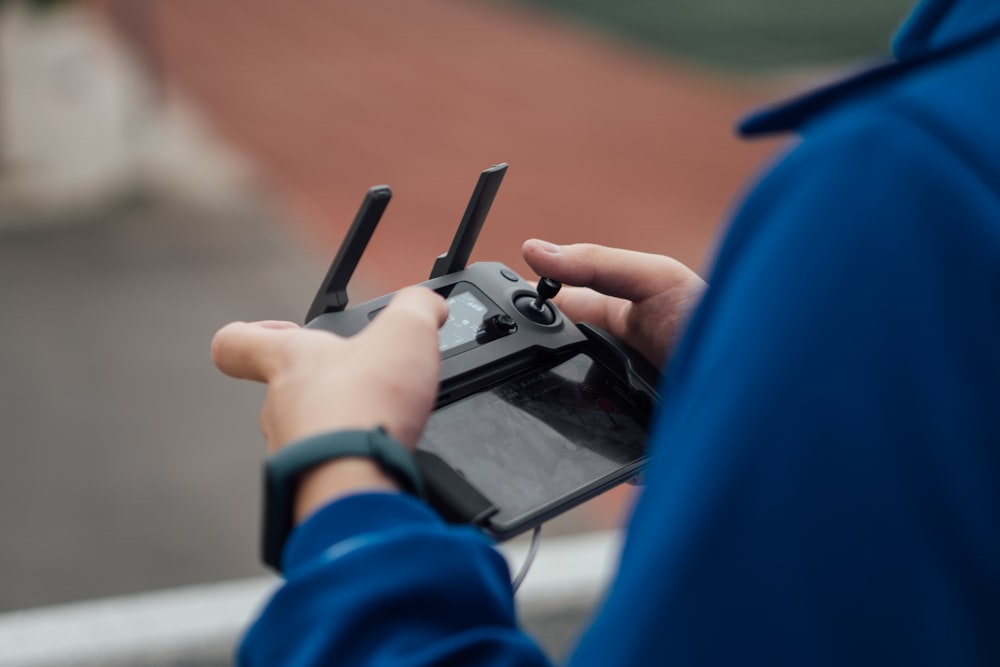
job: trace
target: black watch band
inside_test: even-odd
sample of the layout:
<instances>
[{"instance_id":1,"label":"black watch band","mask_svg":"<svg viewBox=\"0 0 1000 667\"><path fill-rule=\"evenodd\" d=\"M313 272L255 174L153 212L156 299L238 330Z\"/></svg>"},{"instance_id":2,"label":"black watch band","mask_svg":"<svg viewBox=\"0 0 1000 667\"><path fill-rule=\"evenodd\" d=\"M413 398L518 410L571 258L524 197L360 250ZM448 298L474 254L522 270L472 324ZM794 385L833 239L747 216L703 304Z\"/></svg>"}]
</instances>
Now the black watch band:
<instances>
[{"instance_id":1,"label":"black watch band","mask_svg":"<svg viewBox=\"0 0 1000 667\"><path fill-rule=\"evenodd\" d=\"M423 484L413 456L404 446L387 434L383 428L379 427L368 431L350 430L331 432L306 438L289 445L266 459L264 466L263 521L262 532L262 561L280 572L283 547L293 527L293 510L299 480L305 472L325 462L344 457L365 457L374 461L407 492L423 498Z\"/></svg>"}]
</instances>

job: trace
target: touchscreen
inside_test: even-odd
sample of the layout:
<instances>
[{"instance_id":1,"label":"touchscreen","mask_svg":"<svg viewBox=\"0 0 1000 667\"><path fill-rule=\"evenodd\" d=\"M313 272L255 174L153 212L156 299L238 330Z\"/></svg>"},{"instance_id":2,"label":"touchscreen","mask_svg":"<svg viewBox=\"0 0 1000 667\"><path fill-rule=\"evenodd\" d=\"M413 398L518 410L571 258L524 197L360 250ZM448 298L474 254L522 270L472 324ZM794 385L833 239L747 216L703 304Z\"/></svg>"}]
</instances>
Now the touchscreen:
<instances>
[{"instance_id":1,"label":"touchscreen","mask_svg":"<svg viewBox=\"0 0 1000 667\"><path fill-rule=\"evenodd\" d=\"M493 519L498 525L509 524L614 473L643 456L646 438L646 415L635 414L628 401L615 393L613 379L586 355L580 354L553 368L513 379L495 388L457 401L432 413L419 448L436 453L501 509Z\"/></svg>"},{"instance_id":2,"label":"touchscreen","mask_svg":"<svg viewBox=\"0 0 1000 667\"><path fill-rule=\"evenodd\" d=\"M469 291L462 291L448 297L449 315L447 320L439 331L439 350L443 352L475 340L482 329L483 319L489 309Z\"/></svg>"}]
</instances>

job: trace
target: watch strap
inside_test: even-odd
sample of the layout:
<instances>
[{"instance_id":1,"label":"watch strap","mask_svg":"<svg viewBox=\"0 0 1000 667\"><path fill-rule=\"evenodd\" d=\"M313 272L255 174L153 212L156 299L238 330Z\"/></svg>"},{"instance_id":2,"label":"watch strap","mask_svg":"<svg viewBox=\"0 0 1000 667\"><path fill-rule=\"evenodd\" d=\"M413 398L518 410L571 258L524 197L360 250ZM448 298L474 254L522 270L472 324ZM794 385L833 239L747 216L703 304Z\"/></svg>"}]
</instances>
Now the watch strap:
<instances>
[{"instance_id":1,"label":"watch strap","mask_svg":"<svg viewBox=\"0 0 1000 667\"><path fill-rule=\"evenodd\" d=\"M323 463L345 457L362 457L371 459L405 491L422 498L424 494L423 483L414 458L408 450L381 427L370 430L348 430L331 432L305 438L285 447L265 460L263 473L264 479L262 539L262 561L279 572L283 549L294 525L294 504L299 481L303 474Z\"/></svg>"}]
</instances>

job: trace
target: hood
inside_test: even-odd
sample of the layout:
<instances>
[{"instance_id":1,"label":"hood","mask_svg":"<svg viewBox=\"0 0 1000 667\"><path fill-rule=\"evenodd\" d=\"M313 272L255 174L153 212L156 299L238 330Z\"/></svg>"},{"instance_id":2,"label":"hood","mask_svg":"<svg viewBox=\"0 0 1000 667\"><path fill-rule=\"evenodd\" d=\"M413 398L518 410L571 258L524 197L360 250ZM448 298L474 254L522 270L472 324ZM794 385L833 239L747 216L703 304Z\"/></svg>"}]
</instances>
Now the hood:
<instances>
[{"instance_id":1,"label":"hood","mask_svg":"<svg viewBox=\"0 0 1000 667\"><path fill-rule=\"evenodd\" d=\"M996 0L922 0L914 9L894 38L892 48L894 56L900 61L921 56L929 52L943 49L962 41L975 38L981 33L995 28L1000 22L1000 3Z\"/></svg>"},{"instance_id":2,"label":"hood","mask_svg":"<svg viewBox=\"0 0 1000 667\"><path fill-rule=\"evenodd\" d=\"M737 130L741 135L749 137L794 130L808 119L848 98L855 93L872 85L898 76L925 63L963 50L1000 33L1000 0L921 0L913 10L893 39L892 48L894 59L749 115L738 124Z\"/></svg>"}]
</instances>

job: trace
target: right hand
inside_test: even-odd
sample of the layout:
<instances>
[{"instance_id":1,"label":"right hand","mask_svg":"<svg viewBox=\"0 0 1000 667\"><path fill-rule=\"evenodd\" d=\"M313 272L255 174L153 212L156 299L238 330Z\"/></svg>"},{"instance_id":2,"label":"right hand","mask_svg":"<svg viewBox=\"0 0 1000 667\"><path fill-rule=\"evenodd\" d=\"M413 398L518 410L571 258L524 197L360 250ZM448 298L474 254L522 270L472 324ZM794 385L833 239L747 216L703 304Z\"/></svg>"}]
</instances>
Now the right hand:
<instances>
[{"instance_id":1,"label":"right hand","mask_svg":"<svg viewBox=\"0 0 1000 667\"><path fill-rule=\"evenodd\" d=\"M541 240L527 240L522 247L523 258L536 273L571 286L563 290L553 299L571 320L594 324L630 344L653 364L660 368L673 351L690 316L708 285L693 271L681 263L669 257L588 244L575 244L559 246Z\"/></svg>"}]
</instances>

